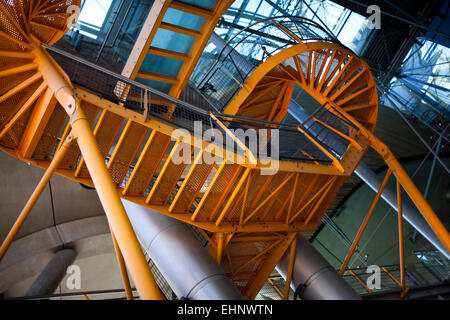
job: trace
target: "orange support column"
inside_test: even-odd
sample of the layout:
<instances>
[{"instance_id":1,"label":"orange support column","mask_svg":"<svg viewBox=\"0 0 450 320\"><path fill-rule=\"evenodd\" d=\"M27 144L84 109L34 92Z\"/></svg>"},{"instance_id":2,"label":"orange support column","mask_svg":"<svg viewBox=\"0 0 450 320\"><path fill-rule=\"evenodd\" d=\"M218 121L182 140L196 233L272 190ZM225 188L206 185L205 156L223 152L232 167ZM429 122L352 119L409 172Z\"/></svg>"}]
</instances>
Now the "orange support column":
<instances>
[{"instance_id":1,"label":"orange support column","mask_svg":"<svg viewBox=\"0 0 450 320\"><path fill-rule=\"evenodd\" d=\"M372 148L381 155L386 163L395 175L401 185L423 216L447 250L450 251L450 234L435 213L411 179L386 145L370 133L369 137Z\"/></svg>"},{"instance_id":2,"label":"orange support column","mask_svg":"<svg viewBox=\"0 0 450 320\"><path fill-rule=\"evenodd\" d=\"M116 239L110 227L110 230L117 259L121 273L122 279L124 286L127 298L127 300L133 300L133 296L131 286L130 284L126 266L121 252Z\"/></svg>"},{"instance_id":3,"label":"orange support column","mask_svg":"<svg viewBox=\"0 0 450 320\"><path fill-rule=\"evenodd\" d=\"M49 55L39 46L33 44L36 61L43 76L48 85L53 91L57 100L63 107L69 116L73 134L76 136L77 142L107 217L113 233L116 238L141 298L146 299L164 299L155 281L142 251L141 247L132 227L119 196L118 190L111 177L92 131L91 127L72 90L72 86Z\"/></svg>"},{"instance_id":4,"label":"orange support column","mask_svg":"<svg viewBox=\"0 0 450 320\"><path fill-rule=\"evenodd\" d=\"M392 172L389 168L385 176L383 181L373 201L369 210L364 219L348 253L340 269L339 274L342 275L345 271L355 250L370 219L385 187L387 183Z\"/></svg>"}]
</instances>

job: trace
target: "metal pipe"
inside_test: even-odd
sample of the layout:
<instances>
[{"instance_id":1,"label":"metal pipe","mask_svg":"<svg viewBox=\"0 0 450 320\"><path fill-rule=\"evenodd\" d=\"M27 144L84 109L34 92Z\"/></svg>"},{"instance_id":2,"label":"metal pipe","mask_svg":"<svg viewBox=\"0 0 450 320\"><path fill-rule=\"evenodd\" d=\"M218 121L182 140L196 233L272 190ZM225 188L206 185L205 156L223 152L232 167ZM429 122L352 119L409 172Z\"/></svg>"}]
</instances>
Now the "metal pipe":
<instances>
[{"instance_id":1,"label":"metal pipe","mask_svg":"<svg viewBox=\"0 0 450 320\"><path fill-rule=\"evenodd\" d=\"M393 172L397 179L427 222L433 231L446 249L448 251L450 251L450 235L446 228L426 200L400 164L388 147L371 134L369 138L370 140L371 146L383 159L388 166Z\"/></svg>"},{"instance_id":2,"label":"metal pipe","mask_svg":"<svg viewBox=\"0 0 450 320\"><path fill-rule=\"evenodd\" d=\"M419 232L435 247L449 259L450 259L450 254L431 228L420 212L414 207L407 202L403 200L403 218L409 223ZM373 171L362 162L361 162L354 172L367 184L368 184L376 193L381 185L381 181ZM387 185L381 196L396 212L397 210L397 200L396 191L395 191ZM289 114L301 123L307 119L309 115L291 101L291 103L288 109ZM222 50L225 46L229 46L219 36L211 37L211 40L215 46ZM235 59L241 63L246 65L240 68L246 68L250 67L250 62L245 59ZM233 52L234 55L239 55L239 52ZM232 50L230 47L225 50Z\"/></svg>"},{"instance_id":3,"label":"metal pipe","mask_svg":"<svg viewBox=\"0 0 450 320\"><path fill-rule=\"evenodd\" d=\"M53 91L56 98L69 116L72 130L92 179L101 203L105 211L108 221L115 236L140 295L142 299L164 299L154 279L137 240L122 204L116 186L111 177L92 131L91 126L73 92L67 76L63 72L44 50L38 44L32 44L34 48L33 52L36 56L35 61L39 64L39 69L48 85Z\"/></svg>"},{"instance_id":4,"label":"metal pipe","mask_svg":"<svg viewBox=\"0 0 450 320\"><path fill-rule=\"evenodd\" d=\"M179 221L129 201L121 199L135 232L143 247L167 281L174 293L180 298L196 300L233 300L242 299L242 296L210 254L205 249L197 239L187 225Z\"/></svg>"},{"instance_id":5,"label":"metal pipe","mask_svg":"<svg viewBox=\"0 0 450 320\"><path fill-rule=\"evenodd\" d=\"M72 249L64 249L55 253L55 254L49 262L44 268L37 278L30 287L25 294L25 296L39 296L43 295L52 294L57 288L61 281L64 277L66 273L67 268L74 260L76 256L76 251Z\"/></svg>"},{"instance_id":6,"label":"metal pipe","mask_svg":"<svg viewBox=\"0 0 450 320\"><path fill-rule=\"evenodd\" d=\"M292 275L291 288L299 293L300 298L307 300L357 300L362 299L323 257L309 242L303 235L299 234L296 241L295 256ZM290 254L285 254L276 267L276 269L284 279L286 279L289 263Z\"/></svg>"}]
</instances>

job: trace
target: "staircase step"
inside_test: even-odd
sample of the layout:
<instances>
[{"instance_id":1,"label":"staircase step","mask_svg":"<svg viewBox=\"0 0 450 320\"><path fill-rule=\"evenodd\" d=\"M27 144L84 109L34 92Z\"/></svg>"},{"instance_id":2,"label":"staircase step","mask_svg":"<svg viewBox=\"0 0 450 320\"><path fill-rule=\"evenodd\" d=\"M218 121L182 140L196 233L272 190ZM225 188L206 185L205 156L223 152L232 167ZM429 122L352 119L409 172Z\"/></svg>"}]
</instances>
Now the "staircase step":
<instances>
[{"instance_id":1,"label":"staircase step","mask_svg":"<svg viewBox=\"0 0 450 320\"><path fill-rule=\"evenodd\" d=\"M143 196L147 187L157 170L160 163L171 140L171 137L162 133L155 131L153 131L148 139L132 172L123 191L123 195L132 196Z\"/></svg>"}]
</instances>

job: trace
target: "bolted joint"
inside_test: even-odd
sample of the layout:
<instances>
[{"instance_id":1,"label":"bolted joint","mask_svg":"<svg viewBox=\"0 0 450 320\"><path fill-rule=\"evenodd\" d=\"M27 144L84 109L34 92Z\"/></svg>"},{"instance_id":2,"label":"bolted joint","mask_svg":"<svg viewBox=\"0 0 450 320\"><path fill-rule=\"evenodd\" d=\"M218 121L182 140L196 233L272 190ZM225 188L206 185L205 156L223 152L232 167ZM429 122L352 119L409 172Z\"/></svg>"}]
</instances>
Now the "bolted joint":
<instances>
[{"instance_id":1,"label":"bolted joint","mask_svg":"<svg viewBox=\"0 0 450 320\"><path fill-rule=\"evenodd\" d=\"M62 87L61 87L55 91L55 96L58 101L64 109L69 116L73 115L76 109L77 103L76 99L70 87L66 86Z\"/></svg>"}]
</instances>

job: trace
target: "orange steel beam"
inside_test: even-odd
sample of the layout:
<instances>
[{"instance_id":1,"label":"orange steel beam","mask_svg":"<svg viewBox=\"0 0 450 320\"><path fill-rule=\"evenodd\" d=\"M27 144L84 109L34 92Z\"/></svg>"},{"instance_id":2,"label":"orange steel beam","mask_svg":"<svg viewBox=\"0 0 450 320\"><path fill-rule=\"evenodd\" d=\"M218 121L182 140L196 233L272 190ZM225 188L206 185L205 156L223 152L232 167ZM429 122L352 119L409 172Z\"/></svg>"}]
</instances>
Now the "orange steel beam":
<instances>
[{"instance_id":1,"label":"orange steel beam","mask_svg":"<svg viewBox=\"0 0 450 320\"><path fill-rule=\"evenodd\" d=\"M245 207L247 202L247 198L250 182L251 178L251 174L250 174L247 180L247 182L245 188L242 205L240 215L239 221L239 225L242 225L245 211Z\"/></svg>"},{"instance_id":2,"label":"orange steel beam","mask_svg":"<svg viewBox=\"0 0 450 320\"><path fill-rule=\"evenodd\" d=\"M290 249L289 258L288 269L286 277L286 281L285 288L283 296L283 299L286 300L289 298L290 286L291 281L292 277L294 264L295 260L295 252L296 248L297 238L295 237L291 244Z\"/></svg>"},{"instance_id":3,"label":"orange steel beam","mask_svg":"<svg viewBox=\"0 0 450 320\"><path fill-rule=\"evenodd\" d=\"M197 7L177 1L173 1L170 5L171 8L182 11L188 13L206 18L212 17L213 16L213 12L208 10Z\"/></svg>"},{"instance_id":4,"label":"orange steel beam","mask_svg":"<svg viewBox=\"0 0 450 320\"><path fill-rule=\"evenodd\" d=\"M450 234L435 213L411 179L386 145L373 135L369 133L369 137L371 146L376 152L380 154L390 169L394 174L403 188L404 189L423 216L448 251L450 251Z\"/></svg>"},{"instance_id":5,"label":"orange steel beam","mask_svg":"<svg viewBox=\"0 0 450 320\"><path fill-rule=\"evenodd\" d=\"M313 138L304 130L299 126L298 125L297 129L304 134L306 138L307 138L318 148L326 155L331 159L333 164L336 168L338 170L341 172L345 172L344 167L343 169L342 165L338 159L334 156L325 148L318 142Z\"/></svg>"},{"instance_id":6,"label":"orange steel beam","mask_svg":"<svg viewBox=\"0 0 450 320\"><path fill-rule=\"evenodd\" d=\"M203 205L212 189L213 188L209 187L206 192L203 196L199 203L196 207L195 213L191 216L190 220L195 221ZM227 163L225 159L223 159L222 163L219 168L216 172L210 184L210 186L211 186L215 185L225 167Z\"/></svg>"},{"instance_id":7,"label":"orange steel beam","mask_svg":"<svg viewBox=\"0 0 450 320\"><path fill-rule=\"evenodd\" d=\"M260 91L255 91L253 95L249 96L249 97L241 107L241 109L245 108L249 106L252 106L258 99L274 90L280 86L284 82L280 80L276 80L278 81L271 82L270 84L266 84L264 85L264 89L258 90ZM255 89L259 87L257 85L257 87Z\"/></svg>"},{"instance_id":8,"label":"orange steel beam","mask_svg":"<svg viewBox=\"0 0 450 320\"><path fill-rule=\"evenodd\" d=\"M331 177L333 178L328 179L328 181L302 206L301 209L299 209L289 221L288 223L292 223L298 215L314 201L318 196L322 194L322 196L327 193L326 192L325 190L336 180L336 176ZM308 188L308 193L310 192L310 188Z\"/></svg>"},{"instance_id":9,"label":"orange steel beam","mask_svg":"<svg viewBox=\"0 0 450 320\"><path fill-rule=\"evenodd\" d=\"M59 164L66 154L74 138L71 134L65 140L61 148L56 153L47 169L24 207L9 232L2 244L0 248L0 262L3 257L23 224L37 201L45 188L51 177L57 168Z\"/></svg>"},{"instance_id":10,"label":"orange steel beam","mask_svg":"<svg viewBox=\"0 0 450 320\"><path fill-rule=\"evenodd\" d=\"M284 200L278 208L274 216L276 221L280 221L280 218L289 202L292 198L293 195L295 191L293 190L286 195L286 196ZM297 181L297 176L296 179ZM295 185L295 182L294 183Z\"/></svg>"},{"instance_id":11,"label":"orange steel beam","mask_svg":"<svg viewBox=\"0 0 450 320\"><path fill-rule=\"evenodd\" d=\"M395 277L383 266L382 269L389 277L401 287L404 289L404 287L403 287L401 282Z\"/></svg>"},{"instance_id":12,"label":"orange steel beam","mask_svg":"<svg viewBox=\"0 0 450 320\"><path fill-rule=\"evenodd\" d=\"M324 95L328 95L338 81L340 77L341 77L343 73L350 64L354 58L354 56L350 56L350 57L344 64L341 69L332 81L327 87L328 88L324 91Z\"/></svg>"},{"instance_id":13,"label":"orange steel beam","mask_svg":"<svg viewBox=\"0 0 450 320\"><path fill-rule=\"evenodd\" d=\"M120 250L119 246L110 226L109 225L112 238L115 251L121 274L122 279L124 286L127 298L127 300L133 300L133 296L131 286L130 284L126 266L123 256Z\"/></svg>"},{"instance_id":14,"label":"orange steel beam","mask_svg":"<svg viewBox=\"0 0 450 320\"><path fill-rule=\"evenodd\" d=\"M19 109L15 113L12 117L5 119L5 124L3 129L0 133L0 140L3 139L3 138L6 134L16 123L23 115L31 107L41 94L47 87L47 85L43 82L36 90ZM62 144L64 141L64 137L61 141Z\"/></svg>"},{"instance_id":15,"label":"orange steel beam","mask_svg":"<svg viewBox=\"0 0 450 320\"><path fill-rule=\"evenodd\" d=\"M372 293L373 291L369 288L367 286L364 282L365 281L363 281L351 270L346 270L364 287L364 288L367 292Z\"/></svg>"},{"instance_id":16,"label":"orange steel beam","mask_svg":"<svg viewBox=\"0 0 450 320\"><path fill-rule=\"evenodd\" d=\"M31 115L19 146L19 150L21 157L26 158L31 158L40 140L50 118L57 104L56 100L51 89L47 88L44 94L40 97L36 103Z\"/></svg>"},{"instance_id":17,"label":"orange steel beam","mask_svg":"<svg viewBox=\"0 0 450 320\"><path fill-rule=\"evenodd\" d=\"M313 117L314 121L315 121L326 127L328 129L347 140L359 151L362 151L363 149L360 144L357 143L356 140L346 135L339 131L322 121Z\"/></svg>"},{"instance_id":18,"label":"orange steel beam","mask_svg":"<svg viewBox=\"0 0 450 320\"><path fill-rule=\"evenodd\" d=\"M322 194L314 206L308 214L305 220L305 224L309 224L315 213L324 200L327 195L328 195L330 190L334 183L337 179L336 175L335 177L331 178L331 180L327 185L327 186L322 193Z\"/></svg>"},{"instance_id":19,"label":"orange steel beam","mask_svg":"<svg viewBox=\"0 0 450 320\"><path fill-rule=\"evenodd\" d=\"M238 168L234 169L231 175L227 184L223 190L220 195L216 200L213 208L210 210L209 219L212 220L214 219L219 209L233 185L234 182L237 178L242 169L242 167L236 167ZM218 225L216 220L215 224Z\"/></svg>"},{"instance_id":20,"label":"orange steel beam","mask_svg":"<svg viewBox=\"0 0 450 320\"><path fill-rule=\"evenodd\" d=\"M238 193L247 179L248 176L251 170L250 168L246 168L238 183L225 205L216 221L216 226L219 226L222 220L230 207L233 203L237 203L237 201L235 201L236 196L237 198Z\"/></svg>"},{"instance_id":21,"label":"orange steel beam","mask_svg":"<svg viewBox=\"0 0 450 320\"><path fill-rule=\"evenodd\" d=\"M400 266L401 286L403 290L405 287L405 271L404 250L403 230L402 203L402 191L401 186L398 180L396 182L397 191L398 211L398 226L399 246Z\"/></svg>"},{"instance_id":22,"label":"orange steel beam","mask_svg":"<svg viewBox=\"0 0 450 320\"><path fill-rule=\"evenodd\" d=\"M115 185L109 173L104 160L92 131L91 126L77 100L70 84L55 66L55 63L39 45L33 44L37 62L43 77L55 94L56 98L69 116L73 132L88 169L94 185L117 241L127 263L139 293L143 299L164 299L152 275L137 238L129 221Z\"/></svg>"},{"instance_id":23,"label":"orange steel beam","mask_svg":"<svg viewBox=\"0 0 450 320\"><path fill-rule=\"evenodd\" d=\"M274 176L272 175L267 175L262 185L258 187L258 190L254 196L249 204L249 206L245 213L251 212L256 205L258 203L266 189L267 189L271 181ZM256 181L257 175L256 173L254 176L255 180L253 181Z\"/></svg>"},{"instance_id":24,"label":"orange steel beam","mask_svg":"<svg viewBox=\"0 0 450 320\"><path fill-rule=\"evenodd\" d=\"M273 243L268 247L260 252L255 256L250 259L240 266L235 270L234 271L231 276L231 278L232 280L239 271L244 269L253 262L259 258L263 255L267 253L274 248L283 241L284 238L278 240Z\"/></svg>"},{"instance_id":25,"label":"orange steel beam","mask_svg":"<svg viewBox=\"0 0 450 320\"><path fill-rule=\"evenodd\" d=\"M289 180L293 177L295 173L291 172L293 173L289 173L288 175L280 185L273 191L250 213L248 215L244 220L242 223L243 224L244 224L253 217L263 205L267 202L280 191Z\"/></svg>"},{"instance_id":26,"label":"orange steel beam","mask_svg":"<svg viewBox=\"0 0 450 320\"><path fill-rule=\"evenodd\" d=\"M33 75L29 78L13 88L7 92L0 96L0 102L2 102L11 97L20 91L24 89L41 78L42 74L38 72ZM15 55L12 56L16 57Z\"/></svg>"},{"instance_id":27,"label":"orange steel beam","mask_svg":"<svg viewBox=\"0 0 450 320\"><path fill-rule=\"evenodd\" d=\"M330 99L334 100L339 97L342 92L343 92L354 83L367 71L367 67L364 66L362 70L355 76L351 79L343 86L333 94L330 98Z\"/></svg>"},{"instance_id":28,"label":"orange steel beam","mask_svg":"<svg viewBox=\"0 0 450 320\"><path fill-rule=\"evenodd\" d=\"M223 232L219 232L217 235L217 254L216 258L217 262L219 265L221 264L223 248L224 248L224 236Z\"/></svg>"},{"instance_id":29,"label":"orange steel beam","mask_svg":"<svg viewBox=\"0 0 450 320\"><path fill-rule=\"evenodd\" d=\"M407 288L405 285L404 278L400 281L396 278L384 267L382 267L382 270L395 282L402 288L402 291L400 295L400 299L403 299L406 295L410 288L409 285ZM402 272L401 269L400 272Z\"/></svg>"},{"instance_id":30,"label":"orange steel beam","mask_svg":"<svg viewBox=\"0 0 450 320\"><path fill-rule=\"evenodd\" d=\"M317 74L317 76L313 84L313 88L316 87L317 87L319 80L320 82L321 77L323 74L324 69L327 64L327 59L329 58L331 49L327 49L325 53L323 55L324 57L322 63L321 62L320 68Z\"/></svg>"},{"instance_id":31,"label":"orange steel beam","mask_svg":"<svg viewBox=\"0 0 450 320\"><path fill-rule=\"evenodd\" d=\"M387 183L392 172L389 168L376 195L369 209L369 210L364 219L348 253L343 263L339 272L342 276L347 267L353 254L366 227L371 217L385 187Z\"/></svg>"},{"instance_id":32,"label":"orange steel beam","mask_svg":"<svg viewBox=\"0 0 450 320\"><path fill-rule=\"evenodd\" d=\"M328 73L331 66L336 55L337 50L335 49L334 49L330 57L328 57L326 61L327 65L323 74L322 78L319 79L317 85L317 90L320 92L322 89L327 79Z\"/></svg>"},{"instance_id":33,"label":"orange steel beam","mask_svg":"<svg viewBox=\"0 0 450 320\"><path fill-rule=\"evenodd\" d=\"M298 37L298 36L293 33L288 29L278 22L274 20L273 19L273 23L277 26L285 33L289 36L297 41L297 42L302 43L304 42Z\"/></svg>"},{"instance_id":34,"label":"orange steel beam","mask_svg":"<svg viewBox=\"0 0 450 320\"><path fill-rule=\"evenodd\" d=\"M247 164L252 165L256 164L257 162L256 158L250 150L246 147L245 143L240 140L216 117L211 113L210 112L210 116L226 133L226 134L230 136L233 140L245 153L245 158L247 162Z\"/></svg>"},{"instance_id":35,"label":"orange steel beam","mask_svg":"<svg viewBox=\"0 0 450 320\"><path fill-rule=\"evenodd\" d=\"M77 141L95 187L99 196L101 202L121 249L128 264L135 283L140 295L144 299L163 299L158 287L151 273L133 229L120 199L115 185L106 166L88 122L84 117L82 109L78 107L72 119L72 128L77 136Z\"/></svg>"}]
</instances>

